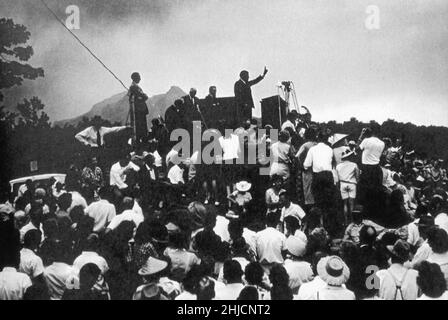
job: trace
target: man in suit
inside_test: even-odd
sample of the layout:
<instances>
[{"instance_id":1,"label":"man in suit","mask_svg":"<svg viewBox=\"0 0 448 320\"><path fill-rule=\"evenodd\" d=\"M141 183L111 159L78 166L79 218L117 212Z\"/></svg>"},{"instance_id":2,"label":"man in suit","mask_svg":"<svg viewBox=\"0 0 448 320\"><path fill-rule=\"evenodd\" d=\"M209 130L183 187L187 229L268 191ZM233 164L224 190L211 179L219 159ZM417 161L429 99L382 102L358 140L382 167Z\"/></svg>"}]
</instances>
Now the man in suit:
<instances>
[{"instance_id":1,"label":"man in suit","mask_svg":"<svg viewBox=\"0 0 448 320\"><path fill-rule=\"evenodd\" d=\"M130 116L134 118L135 133L136 135L136 141L140 141L146 136L148 131L146 118L149 112L146 103L148 97L142 90L138 84L139 84L141 80L140 73L135 72L130 76L133 81L129 89L129 98L131 103L133 103L134 110L134 114Z\"/></svg>"},{"instance_id":2,"label":"man in suit","mask_svg":"<svg viewBox=\"0 0 448 320\"><path fill-rule=\"evenodd\" d=\"M180 128L186 129L186 121L185 117L186 115L184 103L182 99L177 99L172 106L168 107L165 113L165 125L168 130L170 133L174 130Z\"/></svg>"},{"instance_id":3,"label":"man in suit","mask_svg":"<svg viewBox=\"0 0 448 320\"><path fill-rule=\"evenodd\" d=\"M218 128L218 124L221 119L222 121L223 113L222 107L220 103L217 98L217 90L216 86L210 86L209 90L209 94L205 97L204 102L204 107L201 109L208 128Z\"/></svg>"},{"instance_id":4,"label":"man in suit","mask_svg":"<svg viewBox=\"0 0 448 320\"><path fill-rule=\"evenodd\" d=\"M263 80L268 71L265 66L263 74L259 76L255 79L249 81L249 72L245 70L240 72L240 79L236 82L234 86L234 90L236 105L236 114L238 123L241 123L252 118L252 109L255 108L252 96L251 87L256 84Z\"/></svg>"},{"instance_id":5,"label":"man in suit","mask_svg":"<svg viewBox=\"0 0 448 320\"><path fill-rule=\"evenodd\" d=\"M203 122L203 120L200 107L199 104L199 98L196 97L197 90L195 88L191 88L188 95L184 96L183 98L186 115L186 120L188 124L187 130L191 133L193 128L193 121L199 121ZM203 123L201 124L204 125Z\"/></svg>"}]
</instances>

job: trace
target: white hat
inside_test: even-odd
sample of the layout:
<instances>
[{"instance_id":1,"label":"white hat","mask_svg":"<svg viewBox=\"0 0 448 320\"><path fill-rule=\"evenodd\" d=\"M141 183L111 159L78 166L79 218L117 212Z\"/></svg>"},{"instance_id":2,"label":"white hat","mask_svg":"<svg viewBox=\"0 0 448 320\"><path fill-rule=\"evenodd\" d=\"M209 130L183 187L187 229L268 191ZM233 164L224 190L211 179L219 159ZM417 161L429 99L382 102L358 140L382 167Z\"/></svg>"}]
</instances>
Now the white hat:
<instances>
[{"instance_id":1,"label":"white hat","mask_svg":"<svg viewBox=\"0 0 448 320\"><path fill-rule=\"evenodd\" d=\"M317 272L320 278L325 281L328 285L340 286L345 283L349 279L350 275L350 271L348 267L345 263L340 257L336 256L328 256L321 259L318 263L317 268Z\"/></svg>"},{"instance_id":2,"label":"white hat","mask_svg":"<svg viewBox=\"0 0 448 320\"><path fill-rule=\"evenodd\" d=\"M298 257L302 257L306 252L306 242L304 242L301 238L294 236L289 236L286 241L286 247L289 253L294 256Z\"/></svg>"},{"instance_id":3,"label":"white hat","mask_svg":"<svg viewBox=\"0 0 448 320\"><path fill-rule=\"evenodd\" d=\"M329 137L328 141L332 146L336 144L338 142L346 138L349 135L345 134L336 133Z\"/></svg>"},{"instance_id":4,"label":"white hat","mask_svg":"<svg viewBox=\"0 0 448 320\"><path fill-rule=\"evenodd\" d=\"M241 181L236 183L236 189L241 192L247 192L251 187L251 183L250 183L246 181Z\"/></svg>"}]
</instances>

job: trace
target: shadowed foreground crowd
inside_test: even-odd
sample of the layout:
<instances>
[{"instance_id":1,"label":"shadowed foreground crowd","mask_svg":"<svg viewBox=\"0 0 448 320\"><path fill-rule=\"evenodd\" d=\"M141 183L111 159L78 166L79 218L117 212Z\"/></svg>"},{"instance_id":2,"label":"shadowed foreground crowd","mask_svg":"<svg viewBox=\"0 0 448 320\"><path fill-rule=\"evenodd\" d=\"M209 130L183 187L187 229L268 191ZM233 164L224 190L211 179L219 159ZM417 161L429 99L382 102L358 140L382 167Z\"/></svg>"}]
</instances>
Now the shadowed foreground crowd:
<instances>
[{"instance_id":1,"label":"shadowed foreground crowd","mask_svg":"<svg viewBox=\"0 0 448 320\"><path fill-rule=\"evenodd\" d=\"M249 144L267 143L271 162L259 158L257 164L221 164L217 156L214 164L195 164L194 155L185 160L177 149L165 141L169 133L156 119L148 139L117 157L117 162L105 165L99 149L82 165L75 163L68 169L65 184L55 180L40 184L29 181L0 206L0 299L29 299L76 300L80 299L193 300L325 300L384 299L388 300L447 299L448 263L448 227L447 176L441 160L421 158L412 150L402 150L401 141L387 139L373 126L364 130L358 141L349 141L346 135L333 134L310 122L298 122L297 115L291 111L279 134L279 141L270 141L269 134L258 136L256 122L246 122L231 135L220 138L224 160L236 160ZM270 175L259 175L259 168L265 166Z\"/></svg>"}]
</instances>

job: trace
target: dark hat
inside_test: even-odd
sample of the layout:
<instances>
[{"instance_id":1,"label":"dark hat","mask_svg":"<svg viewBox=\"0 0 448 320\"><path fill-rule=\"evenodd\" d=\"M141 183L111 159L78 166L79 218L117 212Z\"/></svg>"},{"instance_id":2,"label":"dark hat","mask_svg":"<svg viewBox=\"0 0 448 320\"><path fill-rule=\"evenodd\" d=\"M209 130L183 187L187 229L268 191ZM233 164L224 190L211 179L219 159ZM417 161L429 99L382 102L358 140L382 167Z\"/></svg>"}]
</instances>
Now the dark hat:
<instances>
[{"instance_id":1,"label":"dark hat","mask_svg":"<svg viewBox=\"0 0 448 320\"><path fill-rule=\"evenodd\" d=\"M435 225L435 220L433 216L429 215L425 215L421 217L420 216L419 222L415 224L420 227L430 227Z\"/></svg>"},{"instance_id":2,"label":"dark hat","mask_svg":"<svg viewBox=\"0 0 448 320\"><path fill-rule=\"evenodd\" d=\"M409 260L411 251L409 243L403 240L399 239L400 240L397 240L393 246L387 246L388 251L394 256L400 259L405 261Z\"/></svg>"}]
</instances>

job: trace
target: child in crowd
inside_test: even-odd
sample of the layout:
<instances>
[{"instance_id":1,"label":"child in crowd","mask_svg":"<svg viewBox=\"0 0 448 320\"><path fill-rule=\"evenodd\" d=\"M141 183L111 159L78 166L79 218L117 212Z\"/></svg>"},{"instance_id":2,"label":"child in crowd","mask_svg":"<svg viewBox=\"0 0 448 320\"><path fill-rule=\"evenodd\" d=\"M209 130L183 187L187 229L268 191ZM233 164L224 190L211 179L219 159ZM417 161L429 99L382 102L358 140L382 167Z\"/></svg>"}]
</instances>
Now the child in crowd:
<instances>
[{"instance_id":1,"label":"child in crowd","mask_svg":"<svg viewBox=\"0 0 448 320\"><path fill-rule=\"evenodd\" d=\"M357 185L359 178L359 169L357 165L353 160L354 152L350 150L347 150L343 153L341 158L342 162L336 166L337 173L340 184L340 188L341 196L344 202L344 213L345 227L352 221L351 215L353 211L355 203L356 195Z\"/></svg>"},{"instance_id":2,"label":"child in crowd","mask_svg":"<svg viewBox=\"0 0 448 320\"><path fill-rule=\"evenodd\" d=\"M249 191L251 188L251 183L244 181L237 182L235 186L236 190L231 194L229 195L228 199L231 203L229 212L227 216L238 216L241 214L246 212L246 207L248 203L252 200L252 196Z\"/></svg>"}]
</instances>

